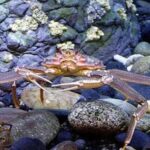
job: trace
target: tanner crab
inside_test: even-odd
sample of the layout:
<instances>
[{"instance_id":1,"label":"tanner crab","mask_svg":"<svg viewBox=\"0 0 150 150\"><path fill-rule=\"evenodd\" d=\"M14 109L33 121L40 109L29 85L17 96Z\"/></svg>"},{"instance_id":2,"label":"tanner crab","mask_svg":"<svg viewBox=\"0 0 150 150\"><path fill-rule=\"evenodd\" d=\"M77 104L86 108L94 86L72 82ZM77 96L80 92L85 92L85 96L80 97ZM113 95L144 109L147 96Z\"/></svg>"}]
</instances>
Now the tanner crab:
<instances>
[{"instance_id":1,"label":"tanner crab","mask_svg":"<svg viewBox=\"0 0 150 150\"><path fill-rule=\"evenodd\" d=\"M125 149L128 144L129 144L131 140L138 120L143 117L144 114L148 111L149 107L149 103L146 99L127 84L126 82L130 82L148 85L150 85L150 77L129 72L114 69L110 70L105 70L105 65L104 67L103 62L71 50L66 50L68 51L61 51L55 55L55 56L50 59L45 60L42 64L43 68L39 69L29 68L23 68L25 67L20 68L16 68L15 71L6 73L1 73L0 76L0 84L9 82L13 82L13 89L12 87L14 103L16 107L19 107L19 104L16 98L15 89L16 91L15 82L15 81L23 77L27 78L30 81L34 83L40 87L41 89L41 101L43 98L43 90L46 90L41 85L36 82L37 78L45 81L51 83L48 79L47 79L41 76L44 75L48 75L61 76L59 75L68 76L84 76L89 78L84 80L70 83L67 83L52 85L52 87L64 87L68 86L72 86L63 90L73 90L81 88L93 88L100 87L106 84L109 85L120 92L125 95L126 99L135 100L141 106L137 110L133 115L127 132L127 136L125 140L123 149Z\"/></svg>"}]
</instances>

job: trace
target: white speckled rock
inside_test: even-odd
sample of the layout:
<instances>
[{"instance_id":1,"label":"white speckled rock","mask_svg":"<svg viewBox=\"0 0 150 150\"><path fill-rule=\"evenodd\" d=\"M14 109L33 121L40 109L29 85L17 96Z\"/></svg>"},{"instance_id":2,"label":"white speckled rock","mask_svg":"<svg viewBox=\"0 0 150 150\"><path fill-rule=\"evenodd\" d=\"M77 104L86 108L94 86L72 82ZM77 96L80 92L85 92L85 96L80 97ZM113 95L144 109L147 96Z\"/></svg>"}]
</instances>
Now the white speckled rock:
<instances>
[{"instance_id":1,"label":"white speckled rock","mask_svg":"<svg viewBox=\"0 0 150 150\"><path fill-rule=\"evenodd\" d=\"M36 109L36 108L53 109L60 109L67 110L71 109L74 104L79 100L80 96L79 94L69 91L62 91L64 92L57 90L59 89L50 88L46 88L47 92L44 91L44 103L41 102L40 97L40 89L36 87L31 87L33 88L25 88L25 89L22 93L21 97L21 101L27 105L28 107Z\"/></svg>"},{"instance_id":2,"label":"white speckled rock","mask_svg":"<svg viewBox=\"0 0 150 150\"><path fill-rule=\"evenodd\" d=\"M73 128L81 132L86 133L91 133L104 135L120 132L118 131L124 130L128 123L129 119L127 114L118 107L110 103L103 101L93 101L91 102L81 102L76 104L73 108L69 116L68 117L69 122Z\"/></svg>"}]
</instances>

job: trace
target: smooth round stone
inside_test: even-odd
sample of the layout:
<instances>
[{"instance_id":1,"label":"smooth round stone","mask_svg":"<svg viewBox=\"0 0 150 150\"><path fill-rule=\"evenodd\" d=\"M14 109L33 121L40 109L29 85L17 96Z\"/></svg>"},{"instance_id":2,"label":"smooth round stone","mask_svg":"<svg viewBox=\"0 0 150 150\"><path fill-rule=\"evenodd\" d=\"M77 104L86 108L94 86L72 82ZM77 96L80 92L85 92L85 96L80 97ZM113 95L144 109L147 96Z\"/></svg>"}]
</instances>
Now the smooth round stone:
<instances>
[{"instance_id":1,"label":"smooth round stone","mask_svg":"<svg viewBox=\"0 0 150 150\"><path fill-rule=\"evenodd\" d=\"M134 63L132 68L131 71L136 73L143 74L150 73L150 66L149 68L150 64L150 56L146 56L139 59L139 60Z\"/></svg>"},{"instance_id":2,"label":"smooth round stone","mask_svg":"<svg viewBox=\"0 0 150 150\"><path fill-rule=\"evenodd\" d=\"M85 133L92 133L102 135L102 136L105 135L116 133L120 131L125 129L128 123L129 119L127 114L118 107L110 103L102 101L94 101L92 102L81 102L76 104L73 108L69 116L68 117L69 122L72 127L78 131Z\"/></svg>"},{"instance_id":3,"label":"smooth round stone","mask_svg":"<svg viewBox=\"0 0 150 150\"><path fill-rule=\"evenodd\" d=\"M146 56L150 55L150 44L147 42L141 42L135 47L134 52L136 54L141 54Z\"/></svg>"},{"instance_id":4,"label":"smooth round stone","mask_svg":"<svg viewBox=\"0 0 150 150\"><path fill-rule=\"evenodd\" d=\"M74 142L70 141L65 141L61 143L60 143L53 148L49 150L78 150L76 144Z\"/></svg>"},{"instance_id":5,"label":"smooth round stone","mask_svg":"<svg viewBox=\"0 0 150 150\"><path fill-rule=\"evenodd\" d=\"M36 138L40 140L45 144L47 144L53 140L57 134L60 126L59 122L55 115L50 112L47 110L34 110L34 111L26 113L22 115L21 115L12 121L11 124L13 125L11 130L11 134L13 141L16 141L23 137L25 137Z\"/></svg>"},{"instance_id":6,"label":"smooth round stone","mask_svg":"<svg viewBox=\"0 0 150 150\"><path fill-rule=\"evenodd\" d=\"M48 91L44 91L43 98L44 96L44 100L43 104L41 101L40 94L40 89L36 87L32 87L30 88L26 88L22 93L21 97L21 101L29 107L32 108L36 109L38 108L47 109L64 110L70 110L75 103L80 99L80 95L76 93L69 91L60 91L59 89L49 88L44 87Z\"/></svg>"},{"instance_id":7,"label":"smooth round stone","mask_svg":"<svg viewBox=\"0 0 150 150\"><path fill-rule=\"evenodd\" d=\"M14 142L10 149L11 150L46 150L46 146L38 139L26 137L22 137L24 138L20 138L18 141Z\"/></svg>"}]
</instances>

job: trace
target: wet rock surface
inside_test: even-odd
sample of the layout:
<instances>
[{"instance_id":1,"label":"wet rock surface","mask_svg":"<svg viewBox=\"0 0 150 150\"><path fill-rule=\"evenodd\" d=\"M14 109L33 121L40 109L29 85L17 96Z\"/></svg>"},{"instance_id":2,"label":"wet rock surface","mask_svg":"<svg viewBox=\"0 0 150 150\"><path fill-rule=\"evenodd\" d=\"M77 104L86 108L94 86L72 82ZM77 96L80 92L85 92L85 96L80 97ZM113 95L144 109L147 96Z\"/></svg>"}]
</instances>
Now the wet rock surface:
<instances>
[{"instance_id":1,"label":"wet rock surface","mask_svg":"<svg viewBox=\"0 0 150 150\"><path fill-rule=\"evenodd\" d=\"M19 138L26 137L36 138L40 140L45 144L47 144L52 140L54 139L58 132L60 126L57 118L51 112L44 110L34 110L36 111L29 112L22 115L21 115L12 121L11 123L13 126L11 131L11 135L13 139L13 141L17 141Z\"/></svg>"},{"instance_id":2,"label":"wet rock surface","mask_svg":"<svg viewBox=\"0 0 150 150\"><path fill-rule=\"evenodd\" d=\"M128 115L118 107L110 103L102 101L96 101L92 102L81 102L75 105L72 110L68 117L69 122L72 127L78 131L85 133L93 133L103 135L103 133L108 134L116 133L120 131L125 129L125 128L128 123Z\"/></svg>"}]
</instances>

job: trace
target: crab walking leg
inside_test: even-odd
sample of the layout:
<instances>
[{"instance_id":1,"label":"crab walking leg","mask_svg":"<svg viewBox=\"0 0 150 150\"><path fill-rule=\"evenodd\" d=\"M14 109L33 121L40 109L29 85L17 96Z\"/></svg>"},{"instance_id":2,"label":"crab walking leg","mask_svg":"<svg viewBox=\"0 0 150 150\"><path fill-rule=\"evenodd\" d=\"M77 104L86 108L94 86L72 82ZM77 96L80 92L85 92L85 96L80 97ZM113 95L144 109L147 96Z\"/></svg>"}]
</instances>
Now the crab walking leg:
<instances>
[{"instance_id":1,"label":"crab walking leg","mask_svg":"<svg viewBox=\"0 0 150 150\"><path fill-rule=\"evenodd\" d=\"M107 71L111 73L110 74L114 75L114 76L119 78L124 81L129 82L142 84L146 85L150 85L150 77L147 76L134 73L120 70L114 69L110 70Z\"/></svg>"},{"instance_id":2,"label":"crab walking leg","mask_svg":"<svg viewBox=\"0 0 150 150\"><path fill-rule=\"evenodd\" d=\"M138 102L140 105L141 103L141 107L137 109L137 110L132 116L130 124L128 129L126 138L125 140L123 149L125 149L128 144L129 144L131 140L136 126L138 121L140 120L147 111L148 109L148 104L144 97L137 92L126 83L120 80L121 79L116 79L116 78L112 76L112 78L111 82L107 82L107 84L119 91L123 94L128 98L132 100L134 100ZM105 80L104 78L104 82L107 79L107 75Z\"/></svg>"},{"instance_id":3,"label":"crab walking leg","mask_svg":"<svg viewBox=\"0 0 150 150\"><path fill-rule=\"evenodd\" d=\"M74 90L83 88L86 89L95 88L103 86L104 84L101 79L85 79L87 80L83 80L69 83L56 84L51 86L52 87L61 87L59 86L63 87L67 87L66 86L68 87L62 90L63 91Z\"/></svg>"},{"instance_id":4,"label":"crab walking leg","mask_svg":"<svg viewBox=\"0 0 150 150\"><path fill-rule=\"evenodd\" d=\"M13 103L15 107L15 108L19 108L20 107L20 103L17 97L16 90L16 84L14 80L14 83L12 85L12 91Z\"/></svg>"},{"instance_id":5,"label":"crab walking leg","mask_svg":"<svg viewBox=\"0 0 150 150\"><path fill-rule=\"evenodd\" d=\"M142 118L147 111L148 109L148 104L146 100L145 103L143 103L141 107L137 109L137 111L132 115L131 122L128 128L127 135L124 143L123 150L125 150L127 145L129 144L131 140L135 129L138 121Z\"/></svg>"}]
</instances>

